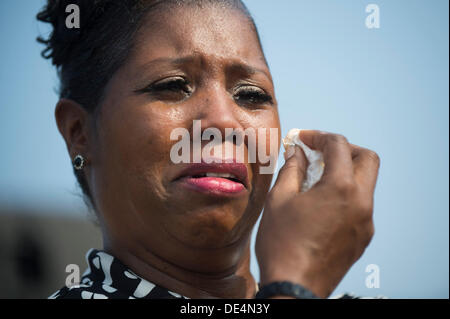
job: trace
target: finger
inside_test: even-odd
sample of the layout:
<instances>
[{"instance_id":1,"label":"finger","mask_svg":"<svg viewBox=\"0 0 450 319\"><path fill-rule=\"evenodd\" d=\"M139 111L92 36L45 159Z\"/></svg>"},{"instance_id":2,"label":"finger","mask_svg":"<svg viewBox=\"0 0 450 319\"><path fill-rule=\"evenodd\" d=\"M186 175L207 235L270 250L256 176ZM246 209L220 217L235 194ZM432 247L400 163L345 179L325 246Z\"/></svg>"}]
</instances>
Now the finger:
<instances>
[{"instance_id":1,"label":"finger","mask_svg":"<svg viewBox=\"0 0 450 319\"><path fill-rule=\"evenodd\" d=\"M353 165L350 146L347 140L344 136L315 130L301 130L300 135L300 139L308 146L313 149L321 151L323 154L325 166L322 180L333 179L341 181L345 179L353 179Z\"/></svg>"},{"instance_id":2,"label":"finger","mask_svg":"<svg viewBox=\"0 0 450 319\"><path fill-rule=\"evenodd\" d=\"M354 173L355 179L357 183L365 187L367 187L370 192L374 191L376 185L380 163L380 159L378 155L374 152L368 149L353 144L349 144L352 150L352 156L354 169Z\"/></svg>"},{"instance_id":3,"label":"finger","mask_svg":"<svg viewBox=\"0 0 450 319\"><path fill-rule=\"evenodd\" d=\"M307 160L302 150L297 146L290 146L285 154L286 159L285 163L278 173L277 179L273 187L272 191L278 198L282 199L292 195L300 192L303 181L305 177L307 166Z\"/></svg>"}]
</instances>

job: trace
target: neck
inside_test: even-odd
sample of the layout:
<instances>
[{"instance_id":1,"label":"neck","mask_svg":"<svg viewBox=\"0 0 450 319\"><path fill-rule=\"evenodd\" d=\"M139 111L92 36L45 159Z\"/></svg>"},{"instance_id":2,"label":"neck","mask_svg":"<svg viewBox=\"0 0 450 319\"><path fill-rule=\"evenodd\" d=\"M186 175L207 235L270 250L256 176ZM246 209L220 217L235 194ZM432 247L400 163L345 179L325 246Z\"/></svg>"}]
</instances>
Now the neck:
<instances>
[{"instance_id":1,"label":"neck","mask_svg":"<svg viewBox=\"0 0 450 319\"><path fill-rule=\"evenodd\" d=\"M256 283L250 271L250 241L248 238L245 247L236 263L232 265L225 270L214 272L207 272L193 270L184 268L180 265L174 264L145 249L136 251L115 245L109 244L105 244L104 250L117 258L134 272L143 278L153 283L172 291L192 299L201 298L253 298L256 292ZM214 256L206 256L200 259L215 258Z\"/></svg>"}]
</instances>

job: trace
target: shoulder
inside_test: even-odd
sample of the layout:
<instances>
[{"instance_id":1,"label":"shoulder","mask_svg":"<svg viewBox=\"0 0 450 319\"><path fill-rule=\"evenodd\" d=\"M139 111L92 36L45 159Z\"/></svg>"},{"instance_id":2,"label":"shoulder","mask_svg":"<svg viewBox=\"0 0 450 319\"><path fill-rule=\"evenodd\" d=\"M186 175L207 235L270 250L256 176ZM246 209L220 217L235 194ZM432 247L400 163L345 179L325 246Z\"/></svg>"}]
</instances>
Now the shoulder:
<instances>
[{"instance_id":1,"label":"shoulder","mask_svg":"<svg viewBox=\"0 0 450 319\"><path fill-rule=\"evenodd\" d=\"M109 285L104 284L104 282L100 281L91 280L86 277L84 277L81 284L76 284L69 286L65 286L60 289L47 298L50 299L118 299L116 298L125 299L133 299L133 297L128 295L117 289Z\"/></svg>"},{"instance_id":2,"label":"shoulder","mask_svg":"<svg viewBox=\"0 0 450 319\"><path fill-rule=\"evenodd\" d=\"M73 285L75 286L68 287L66 286L60 289L47 298L49 299L110 299L107 295L97 290L92 287L85 285Z\"/></svg>"}]
</instances>

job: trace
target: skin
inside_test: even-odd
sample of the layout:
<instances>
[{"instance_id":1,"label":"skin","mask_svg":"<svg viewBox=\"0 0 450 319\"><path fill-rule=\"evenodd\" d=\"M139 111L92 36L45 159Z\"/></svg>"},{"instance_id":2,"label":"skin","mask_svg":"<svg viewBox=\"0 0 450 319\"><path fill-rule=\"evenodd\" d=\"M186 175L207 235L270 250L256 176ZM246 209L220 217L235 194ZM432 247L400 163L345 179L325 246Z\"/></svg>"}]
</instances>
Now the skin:
<instances>
[{"instance_id":1,"label":"skin","mask_svg":"<svg viewBox=\"0 0 450 319\"><path fill-rule=\"evenodd\" d=\"M261 163L246 163L250 184L241 196L230 198L217 198L184 189L174 180L184 164L173 164L170 159L170 149L177 141L170 141L170 131L183 126L192 132L192 120L202 120L202 128L215 127L224 132L225 128L276 128L280 131L279 115L271 75L255 33L245 16L234 10L207 6L200 9L193 7L172 8L170 12L150 15L137 36L133 52L108 83L97 115L90 114L74 101L62 98L58 103L55 112L58 127L66 142L71 159L81 153L87 160L84 170L102 228L105 250L118 258L134 272L154 283L191 298L253 298L256 284L249 267L251 231L264 205L265 210L258 233L256 251L261 272L261 283L284 279L303 284L322 297L326 297L364 250L373 234L372 201L378 166L373 152L350 144L339 135L309 130L301 136L305 143L324 152L327 171L322 181L308 193L299 194L299 188L306 165L305 157L298 151L285 164L278 177L275 187L268 193L273 175L258 174ZM190 93L186 95L182 89L145 92L141 90L165 79L188 79ZM242 86L264 91L272 98L272 103L244 101L237 99ZM269 153L269 137L265 153Z\"/></svg>"}]
</instances>

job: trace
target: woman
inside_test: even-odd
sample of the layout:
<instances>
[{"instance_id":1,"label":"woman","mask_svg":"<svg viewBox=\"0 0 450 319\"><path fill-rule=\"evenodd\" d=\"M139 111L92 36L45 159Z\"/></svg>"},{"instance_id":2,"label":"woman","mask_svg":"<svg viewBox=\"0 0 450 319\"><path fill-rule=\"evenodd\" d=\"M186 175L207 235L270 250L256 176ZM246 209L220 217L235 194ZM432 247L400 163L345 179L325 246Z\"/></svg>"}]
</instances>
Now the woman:
<instances>
[{"instance_id":1,"label":"woman","mask_svg":"<svg viewBox=\"0 0 450 319\"><path fill-rule=\"evenodd\" d=\"M50 0L38 15L38 20L51 23L54 29L48 39L38 39L47 46L43 53L57 68L61 83L60 98L55 111L58 128L65 140L77 180L98 217L103 235L104 247L102 251L90 250L87 256L89 267L80 285L62 289L50 297L59 298L254 298L259 288L250 272L250 234L263 208L264 212L257 234L256 252L261 274L258 298L327 298L352 265L361 255L373 236L373 195L380 161L374 152L349 143L344 136L314 130L302 131L300 137L306 145L324 153L325 170L321 181L308 191L299 193L307 162L300 147L290 151L273 187L269 192L272 174L260 174L262 161L238 163L235 157L224 163L176 163L170 158L175 141L170 134L180 127L193 134L195 120L201 120L200 132L213 127L225 135L225 129L281 129L273 83L253 20L240 0L170 0L78 1ZM80 28L66 28L66 6L71 3L78 4L80 11ZM245 139L245 154L249 154L249 144Z\"/></svg>"}]
</instances>

